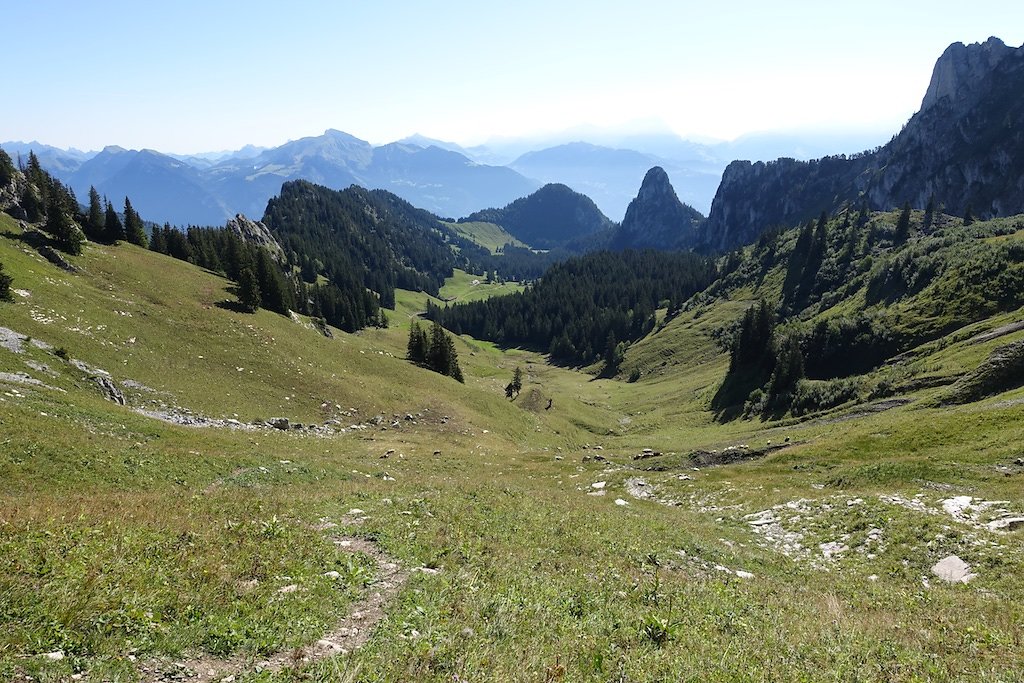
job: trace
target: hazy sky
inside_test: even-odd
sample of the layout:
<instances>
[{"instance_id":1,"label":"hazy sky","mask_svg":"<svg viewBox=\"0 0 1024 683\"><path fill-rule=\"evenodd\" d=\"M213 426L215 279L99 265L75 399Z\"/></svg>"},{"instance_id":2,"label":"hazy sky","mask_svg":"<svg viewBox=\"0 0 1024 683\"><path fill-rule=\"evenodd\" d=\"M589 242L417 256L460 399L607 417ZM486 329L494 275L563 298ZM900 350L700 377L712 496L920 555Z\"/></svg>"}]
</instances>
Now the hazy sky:
<instances>
[{"instance_id":1,"label":"hazy sky","mask_svg":"<svg viewBox=\"0 0 1024 683\"><path fill-rule=\"evenodd\" d=\"M740 0L712 2L622 0L481 2L477 0L288 2L189 0L150 3L65 0L0 0L6 58L0 140L33 140L90 150L109 144L174 152L192 152L239 148L245 144L271 145L336 128L381 144L416 132L469 145L491 137L541 134L581 125L668 128L683 135L730 139L747 132L811 127L897 130L920 105L935 60L951 42L981 42L994 34L1015 47L1024 43L1024 1L862 0L857 2Z\"/></svg>"}]
</instances>

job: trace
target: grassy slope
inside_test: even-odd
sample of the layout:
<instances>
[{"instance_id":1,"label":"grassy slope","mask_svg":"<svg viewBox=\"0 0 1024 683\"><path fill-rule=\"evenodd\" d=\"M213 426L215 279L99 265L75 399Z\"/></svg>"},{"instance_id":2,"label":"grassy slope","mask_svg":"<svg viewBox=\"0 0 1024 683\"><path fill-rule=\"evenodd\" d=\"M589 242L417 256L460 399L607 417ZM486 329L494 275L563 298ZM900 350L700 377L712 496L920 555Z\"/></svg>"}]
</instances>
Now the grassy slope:
<instances>
[{"instance_id":1,"label":"grassy slope","mask_svg":"<svg viewBox=\"0 0 1024 683\"><path fill-rule=\"evenodd\" d=\"M503 228L497 224L485 222L466 222L464 223L444 223L450 228L460 235L489 250L494 254L501 248L508 244L518 247L524 247L528 246L511 235Z\"/></svg>"},{"instance_id":2,"label":"grassy slope","mask_svg":"<svg viewBox=\"0 0 1024 683\"><path fill-rule=\"evenodd\" d=\"M401 293L392 329L328 338L268 312L246 317L218 307L228 282L179 262L129 247L91 247L77 260L87 274L68 276L0 236L0 260L30 296L0 307L0 324L66 348L71 355L164 392L162 400L210 415L320 420L323 401L368 415L429 411L413 424L322 438L288 433L189 429L152 420L102 400L87 379L50 353L31 347L23 357L0 349L0 371L25 371L66 392L3 384L0 407L0 622L0 680L30 672L37 680L62 680L83 669L91 679L133 680L135 666L128 657L177 656L186 650L264 652L311 642L342 614L370 578L367 564L339 552L310 526L325 516L356 533L371 535L408 566L437 566L439 575L415 574L366 649L311 670L314 680L978 680L1023 680L1022 544L1019 535L999 535L880 500L878 494L897 494L941 510L940 500L959 494L1009 502L1005 507L1023 513L1024 474L1006 476L1024 438L1023 390L959 408L924 408L924 400L883 413L836 423L715 423L706 406L728 363L711 334L743 310L742 292L728 305L686 312L630 350L625 369L643 371L637 383L599 379L548 365L538 356L467 339L458 342L465 387L402 362L409 315L422 307L422 295ZM787 437L800 444L753 463L691 471L680 454L737 443L755 446ZM787 530L804 534L795 558L784 556L755 532L742 516L803 498L807 513L785 507L777 513ZM911 361L931 372L956 372L977 363L991 347L1022 336L1018 334L983 344L950 343ZM981 574L969 586L922 585L932 562L955 551ZM630 498L623 486L636 475L671 505ZM517 364L526 370L525 390L514 403L505 401L501 390ZM838 540L851 548L833 563L823 560L818 544ZM644 446L679 454L639 461L630 458ZM32 656L60 648L69 656L59 663ZM745 581L715 569L715 564L756 574ZM369 518L358 526L345 513L358 506ZM30 369L24 360L48 363L55 376ZM607 481L605 496L587 496L596 481ZM281 597L276 590L295 582L304 589ZM321 578L329 568L342 572L340 583ZM867 538L872 528L881 529L882 546ZM978 328L1021 318L1007 314ZM608 463L581 460L599 453Z\"/></svg>"}]
</instances>

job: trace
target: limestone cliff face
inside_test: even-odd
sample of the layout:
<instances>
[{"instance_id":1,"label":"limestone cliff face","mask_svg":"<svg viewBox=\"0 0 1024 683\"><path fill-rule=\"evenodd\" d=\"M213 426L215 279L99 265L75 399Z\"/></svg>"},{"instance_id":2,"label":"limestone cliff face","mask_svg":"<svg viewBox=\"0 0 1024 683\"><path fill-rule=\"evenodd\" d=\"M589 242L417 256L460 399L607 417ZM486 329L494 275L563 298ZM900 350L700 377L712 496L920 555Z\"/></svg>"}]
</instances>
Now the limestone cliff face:
<instances>
[{"instance_id":1,"label":"limestone cliff face","mask_svg":"<svg viewBox=\"0 0 1024 683\"><path fill-rule=\"evenodd\" d=\"M261 222L253 221L242 214L238 214L233 218L227 221L226 228L238 235L246 242L267 249L278 262L284 262L284 251L265 224Z\"/></svg>"},{"instance_id":2,"label":"limestone cliff face","mask_svg":"<svg viewBox=\"0 0 1024 683\"><path fill-rule=\"evenodd\" d=\"M983 44L949 46L937 63L921 109L889 143L876 150L850 156L828 157L807 162L783 159L765 164L736 161L727 167L698 242L705 249L729 249L755 240L764 230L776 226L791 226L848 203L858 205L865 201L872 210L889 210L907 203L922 209L931 198L948 213L960 215L967 209L980 218L1024 213L1024 84L1024 48L1010 48L994 37Z\"/></svg>"},{"instance_id":3,"label":"limestone cliff face","mask_svg":"<svg viewBox=\"0 0 1024 683\"><path fill-rule=\"evenodd\" d=\"M680 201L665 171L660 167L653 167L646 174L636 198L629 204L622 223L612 240L612 247L617 249L632 248L674 249L691 245L696 235L696 228L703 220L703 216L696 210Z\"/></svg>"}]
</instances>

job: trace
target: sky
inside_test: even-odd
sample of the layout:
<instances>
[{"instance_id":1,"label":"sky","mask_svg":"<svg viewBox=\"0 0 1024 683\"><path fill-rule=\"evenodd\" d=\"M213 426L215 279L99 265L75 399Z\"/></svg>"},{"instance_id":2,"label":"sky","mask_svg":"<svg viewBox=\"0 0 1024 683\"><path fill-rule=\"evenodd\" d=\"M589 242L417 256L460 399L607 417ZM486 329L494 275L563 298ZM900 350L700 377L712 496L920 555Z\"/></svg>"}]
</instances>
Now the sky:
<instances>
[{"instance_id":1,"label":"sky","mask_svg":"<svg viewBox=\"0 0 1024 683\"><path fill-rule=\"evenodd\" d=\"M197 0L152 3L66 0L0 0L7 56L0 119L0 140L20 140L88 150L108 145L182 153L236 149L248 144L271 146L334 128L379 144L417 133L470 146L495 137L539 137L580 126L619 130L668 130L691 139L732 139L748 133L771 131L897 131L920 105L936 58L953 42L981 42L994 35L1013 47L1024 44L1024 1L862 0L857 2L795 1L519 0L515 2L347 0L329 2Z\"/></svg>"}]
</instances>

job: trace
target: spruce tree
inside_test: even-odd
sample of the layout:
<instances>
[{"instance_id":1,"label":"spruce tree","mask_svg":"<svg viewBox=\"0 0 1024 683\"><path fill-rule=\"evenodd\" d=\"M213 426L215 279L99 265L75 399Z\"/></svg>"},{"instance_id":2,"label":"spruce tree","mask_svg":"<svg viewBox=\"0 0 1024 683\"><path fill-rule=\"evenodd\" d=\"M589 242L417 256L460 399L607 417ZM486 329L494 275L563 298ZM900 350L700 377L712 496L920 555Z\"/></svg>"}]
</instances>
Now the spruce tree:
<instances>
[{"instance_id":1,"label":"spruce tree","mask_svg":"<svg viewBox=\"0 0 1024 683\"><path fill-rule=\"evenodd\" d=\"M105 235L105 216L99 193L94 186L90 186L89 193L89 206L87 215L84 226L87 237L94 241L99 241L104 239Z\"/></svg>"},{"instance_id":2,"label":"spruce tree","mask_svg":"<svg viewBox=\"0 0 1024 683\"><path fill-rule=\"evenodd\" d=\"M105 241L112 244L125 238L124 228L122 223L114 208L108 200L105 200L106 205L105 212Z\"/></svg>"},{"instance_id":3,"label":"spruce tree","mask_svg":"<svg viewBox=\"0 0 1024 683\"><path fill-rule=\"evenodd\" d=\"M926 206L923 218L922 229L926 231L931 228L934 220L935 200L934 194L929 197L928 202Z\"/></svg>"},{"instance_id":4,"label":"spruce tree","mask_svg":"<svg viewBox=\"0 0 1024 683\"><path fill-rule=\"evenodd\" d=\"M246 264L240 271L238 286L238 293L239 301L242 307L246 312L255 313L261 305L261 294L258 280L250 264Z\"/></svg>"},{"instance_id":5,"label":"spruce tree","mask_svg":"<svg viewBox=\"0 0 1024 683\"><path fill-rule=\"evenodd\" d=\"M10 156L0 147L0 187L3 187L11 183L15 176L15 166Z\"/></svg>"},{"instance_id":6,"label":"spruce tree","mask_svg":"<svg viewBox=\"0 0 1024 683\"><path fill-rule=\"evenodd\" d=\"M522 389L522 384L523 374L521 369L518 365L515 369L511 386L516 394L520 393Z\"/></svg>"},{"instance_id":7,"label":"spruce tree","mask_svg":"<svg viewBox=\"0 0 1024 683\"><path fill-rule=\"evenodd\" d=\"M152 251L165 254L168 254L168 248L167 241L165 237L165 230L170 228L169 224L165 226L165 229L156 228L153 231L152 237L150 241L149 247ZM237 279L240 273L236 272L232 278L237 281Z\"/></svg>"},{"instance_id":8,"label":"spruce tree","mask_svg":"<svg viewBox=\"0 0 1024 683\"><path fill-rule=\"evenodd\" d=\"M145 231L144 224L140 216L132 206L128 197L125 197L124 214L125 218L124 225L125 236L128 242L146 248L148 245L148 241Z\"/></svg>"},{"instance_id":9,"label":"spruce tree","mask_svg":"<svg viewBox=\"0 0 1024 683\"><path fill-rule=\"evenodd\" d=\"M969 226L975 221L973 214L973 207L968 203L964 211L963 222L964 227Z\"/></svg>"},{"instance_id":10,"label":"spruce tree","mask_svg":"<svg viewBox=\"0 0 1024 683\"><path fill-rule=\"evenodd\" d=\"M910 233L911 209L909 201L904 205L896 224L894 240L897 244L902 244L908 240Z\"/></svg>"},{"instance_id":11,"label":"spruce tree","mask_svg":"<svg viewBox=\"0 0 1024 683\"><path fill-rule=\"evenodd\" d=\"M0 301L11 301L13 297L11 291L12 277L4 272L4 268L2 263L0 263Z\"/></svg>"}]
</instances>

